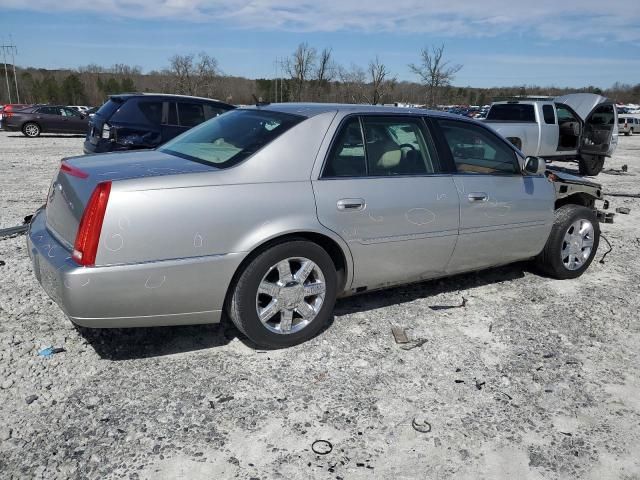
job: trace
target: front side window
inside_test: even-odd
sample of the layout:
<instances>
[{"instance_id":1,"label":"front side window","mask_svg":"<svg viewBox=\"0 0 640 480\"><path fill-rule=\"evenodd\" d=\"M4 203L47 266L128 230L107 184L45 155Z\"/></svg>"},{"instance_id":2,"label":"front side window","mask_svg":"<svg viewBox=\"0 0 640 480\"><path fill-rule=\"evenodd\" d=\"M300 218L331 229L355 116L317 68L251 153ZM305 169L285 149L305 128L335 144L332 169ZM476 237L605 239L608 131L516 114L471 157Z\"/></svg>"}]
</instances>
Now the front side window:
<instances>
[{"instance_id":1,"label":"front side window","mask_svg":"<svg viewBox=\"0 0 640 480\"><path fill-rule=\"evenodd\" d=\"M197 125L205 121L204 113L202 104L190 103L183 103L179 102L178 105L178 113L180 125L186 127L192 127Z\"/></svg>"},{"instance_id":2,"label":"front side window","mask_svg":"<svg viewBox=\"0 0 640 480\"><path fill-rule=\"evenodd\" d=\"M191 129L162 146L159 150L166 153L190 160L221 168L227 168L233 166L252 155L291 128L302 121L304 117L272 111L260 110L239 109L214 118Z\"/></svg>"},{"instance_id":3,"label":"front side window","mask_svg":"<svg viewBox=\"0 0 640 480\"><path fill-rule=\"evenodd\" d=\"M484 128L471 123L446 120L437 120L440 126L450 150L458 173L473 174L514 174L518 172L515 152L495 135Z\"/></svg>"}]
</instances>

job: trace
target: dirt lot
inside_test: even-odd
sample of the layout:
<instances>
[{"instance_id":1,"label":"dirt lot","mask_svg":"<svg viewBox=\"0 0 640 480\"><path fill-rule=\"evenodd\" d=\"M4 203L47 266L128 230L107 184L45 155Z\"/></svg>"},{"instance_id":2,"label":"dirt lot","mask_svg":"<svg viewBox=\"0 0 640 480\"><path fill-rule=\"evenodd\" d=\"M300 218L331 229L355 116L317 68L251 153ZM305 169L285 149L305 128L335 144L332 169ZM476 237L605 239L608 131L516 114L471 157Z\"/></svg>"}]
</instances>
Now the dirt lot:
<instances>
[{"instance_id":1,"label":"dirt lot","mask_svg":"<svg viewBox=\"0 0 640 480\"><path fill-rule=\"evenodd\" d=\"M191 479L230 478L533 479L640 479L640 295L640 199L610 198L612 207L630 206L631 215L616 215L614 224L601 225L614 250L599 264L606 249L604 241L590 270L578 280L558 281L538 276L522 264L338 301L333 326L311 342L288 350L264 352L251 349L229 325L135 330L77 331L40 288L32 273L23 235L0 240L0 477L7 478L174 478ZM18 134L0 133L0 228L14 226L41 204L61 157L81 153L82 138L51 135L29 140ZM640 193L640 135L622 138L616 155L606 168L630 167L627 175L600 174L605 191ZM412 338L427 340L422 346L404 351L393 340L390 325L407 327ZM333 450L324 456L313 453L312 445L318 438L330 441ZM65 351L44 359L36 353L44 346L64 347ZM431 430L423 434L412 427L413 420L430 422ZM465 308L435 309L429 307L461 304L463 295L467 300Z\"/></svg>"}]
</instances>

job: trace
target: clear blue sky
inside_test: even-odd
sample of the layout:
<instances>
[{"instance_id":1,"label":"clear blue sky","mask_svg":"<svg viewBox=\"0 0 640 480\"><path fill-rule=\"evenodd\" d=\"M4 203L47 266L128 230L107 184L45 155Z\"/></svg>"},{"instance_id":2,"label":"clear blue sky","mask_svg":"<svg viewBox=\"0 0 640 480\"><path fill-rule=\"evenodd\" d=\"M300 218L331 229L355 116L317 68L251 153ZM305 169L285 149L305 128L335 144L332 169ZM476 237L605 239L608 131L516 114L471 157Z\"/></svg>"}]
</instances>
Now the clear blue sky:
<instances>
[{"instance_id":1,"label":"clear blue sky","mask_svg":"<svg viewBox=\"0 0 640 480\"><path fill-rule=\"evenodd\" d=\"M252 78L275 76L275 58L288 56L302 40L319 49L331 46L336 61L343 65L357 64L365 67L376 54L400 80L416 80L406 65L418 61L420 49L426 45L444 44L447 60L463 65L453 84L483 87L517 85L594 86L609 87L613 82L640 83L640 3L636 0L563 0L532 0L525 2L501 0L395 0L386 2L355 0L65 0L0 0L0 40L9 41L9 33L18 48L17 65L50 68L74 68L91 63L107 66L117 63L137 65L146 71L165 67L171 55L204 52L217 58L224 73Z\"/></svg>"}]
</instances>

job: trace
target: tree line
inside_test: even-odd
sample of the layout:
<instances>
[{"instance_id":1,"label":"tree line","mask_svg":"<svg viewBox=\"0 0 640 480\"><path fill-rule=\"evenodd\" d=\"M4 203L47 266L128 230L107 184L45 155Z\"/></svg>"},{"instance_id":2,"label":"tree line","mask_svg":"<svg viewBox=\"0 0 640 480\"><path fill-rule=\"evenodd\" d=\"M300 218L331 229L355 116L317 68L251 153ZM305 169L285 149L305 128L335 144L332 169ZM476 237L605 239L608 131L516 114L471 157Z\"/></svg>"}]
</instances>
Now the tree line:
<instances>
[{"instance_id":1,"label":"tree line","mask_svg":"<svg viewBox=\"0 0 640 480\"><path fill-rule=\"evenodd\" d=\"M23 103L40 103L82 105L101 105L109 95L133 91L182 94L214 98L231 103L242 104L254 103L256 99L267 102L282 101L301 101L380 104L389 103L405 103L433 107L439 105L482 105L490 103L495 97L522 95L559 95L579 91L603 94L619 102L628 103L640 101L640 84L632 85L617 83L605 91L591 85L579 88L542 87L525 85L489 88L453 86L455 76L464 66L450 63L444 56L444 45L426 47L417 54L418 61L407 66L417 81L400 81L379 56L373 56L366 65L340 65L336 62L331 48L317 49L303 41L287 58L280 62L281 79L251 79L224 74L215 58L205 53L171 56L165 68L144 73L140 67L121 64L105 67L93 64L73 70L53 70L17 67L20 99ZM8 103L8 92L0 86L0 103ZM15 88L10 84L13 103L17 100Z\"/></svg>"}]
</instances>

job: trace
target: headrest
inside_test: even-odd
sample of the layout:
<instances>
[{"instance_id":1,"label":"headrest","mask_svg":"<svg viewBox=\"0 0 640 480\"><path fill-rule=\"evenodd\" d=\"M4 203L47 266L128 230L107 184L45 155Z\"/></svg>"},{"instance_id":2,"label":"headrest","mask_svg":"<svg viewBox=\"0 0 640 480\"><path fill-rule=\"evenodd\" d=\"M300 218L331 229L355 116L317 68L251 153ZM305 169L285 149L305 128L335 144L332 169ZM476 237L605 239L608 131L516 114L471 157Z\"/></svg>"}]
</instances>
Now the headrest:
<instances>
[{"instance_id":1,"label":"headrest","mask_svg":"<svg viewBox=\"0 0 640 480\"><path fill-rule=\"evenodd\" d=\"M377 163L377 167L385 169L390 169L398 166L400 162L402 157L402 153L400 149L395 150L391 150L384 153L380 158Z\"/></svg>"}]
</instances>

